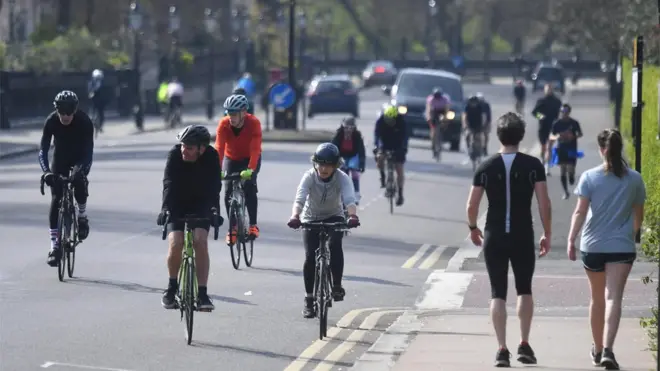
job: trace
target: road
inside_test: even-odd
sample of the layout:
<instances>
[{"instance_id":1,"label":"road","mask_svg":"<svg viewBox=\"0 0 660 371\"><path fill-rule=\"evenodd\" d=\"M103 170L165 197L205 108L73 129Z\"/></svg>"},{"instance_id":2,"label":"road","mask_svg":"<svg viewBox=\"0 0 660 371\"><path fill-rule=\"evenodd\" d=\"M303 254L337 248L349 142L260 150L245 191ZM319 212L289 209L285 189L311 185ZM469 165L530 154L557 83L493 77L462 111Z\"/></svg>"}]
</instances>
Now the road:
<instances>
[{"instance_id":1,"label":"road","mask_svg":"<svg viewBox=\"0 0 660 371\"><path fill-rule=\"evenodd\" d=\"M370 159L362 183L361 226L344 241L346 301L334 305L330 312L333 340L317 343L318 321L302 319L303 285L301 274L303 255L300 233L285 228L300 175L310 167L309 157L316 145L265 143L259 186L259 224L262 237L257 241L253 268L233 269L224 241L211 242L211 275L208 287L217 308L212 314L197 314L193 346L185 346L184 331L178 312L161 309L160 296L166 282L165 256L167 247L154 223L160 204L161 180L166 151L173 145L172 133L160 132L123 139L98 139L90 182L88 209L92 234L78 249L76 278L58 283L55 270L46 266L48 197L41 196L37 188L40 171L34 155L0 161L0 234L2 238L0 268L0 370L157 370L164 371L185 369L208 370L312 370L321 358L327 360L315 369L347 369L399 315L413 304L431 271L444 268L462 244L466 235L464 205L472 175L464 153L445 153L441 165L432 161L427 142L412 140L407 162L406 203L391 215L379 188L374 162ZM358 124L370 148L374 119L385 97L377 90L363 91ZM482 91L491 102L495 117L511 109L510 87L494 85L466 85L466 92ZM309 129L328 129L337 127L340 116L322 116L306 122ZM531 153L537 153L535 129L531 129L520 148ZM498 150L492 138L489 152Z\"/></svg>"}]
</instances>

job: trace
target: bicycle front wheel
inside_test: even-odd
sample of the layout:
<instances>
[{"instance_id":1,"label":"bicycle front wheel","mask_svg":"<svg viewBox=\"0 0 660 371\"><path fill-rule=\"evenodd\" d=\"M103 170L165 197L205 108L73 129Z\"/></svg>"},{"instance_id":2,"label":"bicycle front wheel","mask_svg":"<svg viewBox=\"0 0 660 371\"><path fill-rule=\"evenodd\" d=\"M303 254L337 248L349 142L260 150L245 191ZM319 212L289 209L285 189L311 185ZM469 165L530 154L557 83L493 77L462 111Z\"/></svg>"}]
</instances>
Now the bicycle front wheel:
<instances>
[{"instance_id":1,"label":"bicycle front wheel","mask_svg":"<svg viewBox=\"0 0 660 371\"><path fill-rule=\"evenodd\" d=\"M243 231L242 232L243 225L238 211L238 207L234 202L230 208L230 229L229 227L230 233L236 232L236 242L232 244L230 242L230 251L232 262L233 267L237 270L239 269L241 256L242 235Z\"/></svg>"},{"instance_id":2,"label":"bicycle front wheel","mask_svg":"<svg viewBox=\"0 0 660 371\"><path fill-rule=\"evenodd\" d=\"M58 218L58 230L59 246L61 257L58 263L58 277L59 281L64 282L64 275L66 267L66 263L68 247L69 239L69 226L68 228L69 220L68 222L69 216L65 212L64 207L60 206Z\"/></svg>"},{"instance_id":3,"label":"bicycle front wheel","mask_svg":"<svg viewBox=\"0 0 660 371\"><path fill-rule=\"evenodd\" d=\"M250 239L248 243L244 244L242 248L243 250L243 254L245 261L245 263L247 267L251 267L252 266L253 254L253 250L254 240Z\"/></svg>"},{"instance_id":4,"label":"bicycle front wheel","mask_svg":"<svg viewBox=\"0 0 660 371\"><path fill-rule=\"evenodd\" d=\"M188 257L185 269L186 269L186 273L184 297L184 311L186 326L186 336L187 344L190 345L192 340L193 332L193 323L195 303L195 273L196 275L193 259L194 258Z\"/></svg>"},{"instance_id":5,"label":"bicycle front wheel","mask_svg":"<svg viewBox=\"0 0 660 371\"><path fill-rule=\"evenodd\" d=\"M317 307L319 322L319 339L321 340L327 336L327 317L328 313L327 298L330 296L327 278L326 266L326 262L323 257L319 262L318 279L319 289L317 293Z\"/></svg>"}]
</instances>

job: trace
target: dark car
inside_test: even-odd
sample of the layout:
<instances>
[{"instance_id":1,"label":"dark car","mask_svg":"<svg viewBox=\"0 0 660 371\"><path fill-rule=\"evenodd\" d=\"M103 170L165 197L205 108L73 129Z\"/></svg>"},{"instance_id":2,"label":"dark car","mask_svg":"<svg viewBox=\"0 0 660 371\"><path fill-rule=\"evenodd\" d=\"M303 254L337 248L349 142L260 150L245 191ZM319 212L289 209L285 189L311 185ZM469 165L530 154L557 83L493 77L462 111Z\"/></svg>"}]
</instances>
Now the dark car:
<instances>
[{"instance_id":1,"label":"dark car","mask_svg":"<svg viewBox=\"0 0 660 371\"><path fill-rule=\"evenodd\" d=\"M380 61L374 61L369 63L364 70L362 74L363 87L367 88L372 86L391 85L395 82L397 75L397 70L391 61Z\"/></svg>"},{"instance_id":2,"label":"dark car","mask_svg":"<svg viewBox=\"0 0 660 371\"><path fill-rule=\"evenodd\" d=\"M531 76L532 80L532 93L543 89L545 84L551 84L555 90L565 94L565 77L563 67L555 62L553 63L540 63L532 74Z\"/></svg>"},{"instance_id":3,"label":"dark car","mask_svg":"<svg viewBox=\"0 0 660 371\"><path fill-rule=\"evenodd\" d=\"M315 115L326 113L344 113L351 114L355 117L359 117L359 97L358 92L350 77L346 75L327 75L319 78L311 82L309 87L308 96L309 102L307 115L310 119Z\"/></svg>"},{"instance_id":4,"label":"dark car","mask_svg":"<svg viewBox=\"0 0 660 371\"><path fill-rule=\"evenodd\" d=\"M391 87L383 87L384 94L390 95L392 104L398 108L399 113L403 115L412 137L429 139L430 130L425 117L426 100L435 88L439 88L451 99L451 106L446 118L450 121L443 133L443 140L450 143L452 152L460 149L462 129L461 116L464 104L463 89L460 76L446 71L429 69L415 69L411 68L401 70L395 84Z\"/></svg>"}]
</instances>

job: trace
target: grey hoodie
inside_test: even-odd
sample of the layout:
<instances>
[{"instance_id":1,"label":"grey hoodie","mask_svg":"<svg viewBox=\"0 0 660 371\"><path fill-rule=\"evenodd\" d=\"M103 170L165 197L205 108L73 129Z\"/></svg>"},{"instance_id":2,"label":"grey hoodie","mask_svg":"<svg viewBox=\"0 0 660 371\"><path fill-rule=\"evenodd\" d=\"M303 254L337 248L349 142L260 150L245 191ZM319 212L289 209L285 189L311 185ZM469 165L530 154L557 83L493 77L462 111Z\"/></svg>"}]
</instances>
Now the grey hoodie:
<instances>
[{"instance_id":1,"label":"grey hoodie","mask_svg":"<svg viewBox=\"0 0 660 371\"><path fill-rule=\"evenodd\" d=\"M301 221L305 222L320 221L331 217L344 215L344 210L343 205L349 206L351 205L355 206L356 200L353 186L351 178L343 172L338 170L333 174L332 179L328 182L324 182L319 176L314 168L312 168L304 173L296 192L294 206L302 208Z\"/></svg>"}]
</instances>

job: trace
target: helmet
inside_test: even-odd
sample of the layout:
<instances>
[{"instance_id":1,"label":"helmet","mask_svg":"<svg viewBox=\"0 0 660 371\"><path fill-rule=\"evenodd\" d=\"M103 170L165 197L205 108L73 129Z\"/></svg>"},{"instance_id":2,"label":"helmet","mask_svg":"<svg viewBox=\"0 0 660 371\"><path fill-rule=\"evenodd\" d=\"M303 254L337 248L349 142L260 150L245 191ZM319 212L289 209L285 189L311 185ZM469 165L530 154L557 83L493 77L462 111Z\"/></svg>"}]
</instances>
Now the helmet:
<instances>
[{"instance_id":1,"label":"helmet","mask_svg":"<svg viewBox=\"0 0 660 371\"><path fill-rule=\"evenodd\" d=\"M478 99L477 95L473 94L471 95L470 95L468 99L468 103L473 102L471 103L477 102L479 101L479 97Z\"/></svg>"},{"instance_id":2,"label":"helmet","mask_svg":"<svg viewBox=\"0 0 660 371\"><path fill-rule=\"evenodd\" d=\"M353 117L347 117L342 120L342 126L345 127L353 127L353 129L356 125L355 118Z\"/></svg>"},{"instance_id":3,"label":"helmet","mask_svg":"<svg viewBox=\"0 0 660 371\"><path fill-rule=\"evenodd\" d=\"M391 119L395 119L398 115L398 113L397 108L391 105L390 105L384 110L383 114L385 118Z\"/></svg>"},{"instance_id":4,"label":"helmet","mask_svg":"<svg viewBox=\"0 0 660 371\"><path fill-rule=\"evenodd\" d=\"M479 100L484 100L484 96L483 93L479 92L478 93L477 91L476 96Z\"/></svg>"},{"instance_id":5,"label":"helmet","mask_svg":"<svg viewBox=\"0 0 660 371\"><path fill-rule=\"evenodd\" d=\"M93 69L92 76L93 78L102 79L104 76L103 72L101 70L97 69L95 69L94 71Z\"/></svg>"},{"instance_id":6,"label":"helmet","mask_svg":"<svg viewBox=\"0 0 660 371\"><path fill-rule=\"evenodd\" d=\"M56 110L61 111L59 110L65 111L64 114L69 112L73 113L77 108L79 101L77 96L74 92L67 90L63 90L57 94L54 100L53 104Z\"/></svg>"},{"instance_id":7,"label":"helmet","mask_svg":"<svg viewBox=\"0 0 660 371\"><path fill-rule=\"evenodd\" d=\"M319 145L316 149L312 157L312 162L320 164L335 165L339 164L340 160L340 152L337 146L333 144L328 142Z\"/></svg>"},{"instance_id":8,"label":"helmet","mask_svg":"<svg viewBox=\"0 0 660 371\"><path fill-rule=\"evenodd\" d=\"M179 132L176 137L179 142L189 145L195 145L204 146L210 144L210 134L208 130L205 126L197 125L189 125Z\"/></svg>"},{"instance_id":9,"label":"helmet","mask_svg":"<svg viewBox=\"0 0 660 371\"><path fill-rule=\"evenodd\" d=\"M441 98L443 96L443 92L441 88L434 88L432 94L435 98Z\"/></svg>"},{"instance_id":10,"label":"helmet","mask_svg":"<svg viewBox=\"0 0 660 371\"><path fill-rule=\"evenodd\" d=\"M233 94L227 98L223 104L223 108L230 113L235 112L246 110L249 108L249 103L247 98L245 95Z\"/></svg>"},{"instance_id":11,"label":"helmet","mask_svg":"<svg viewBox=\"0 0 660 371\"><path fill-rule=\"evenodd\" d=\"M517 81L516 79L516 84L519 85L523 85L523 80L519 79Z\"/></svg>"}]
</instances>

